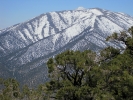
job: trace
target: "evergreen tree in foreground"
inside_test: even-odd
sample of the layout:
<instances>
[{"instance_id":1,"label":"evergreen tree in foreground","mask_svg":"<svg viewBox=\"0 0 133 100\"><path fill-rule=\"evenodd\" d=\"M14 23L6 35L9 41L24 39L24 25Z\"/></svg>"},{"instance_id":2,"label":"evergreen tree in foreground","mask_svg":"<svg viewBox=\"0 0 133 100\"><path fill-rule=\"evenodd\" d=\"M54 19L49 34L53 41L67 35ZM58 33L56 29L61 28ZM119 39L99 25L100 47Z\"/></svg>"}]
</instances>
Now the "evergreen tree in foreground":
<instances>
[{"instance_id":1,"label":"evergreen tree in foreground","mask_svg":"<svg viewBox=\"0 0 133 100\"><path fill-rule=\"evenodd\" d=\"M49 75L51 79L51 81L47 83L46 88L47 86L47 91L50 91L49 97L52 98L59 100L111 100L133 100L133 91L132 93L133 85L133 37L132 39L133 31L133 27L132 27L128 29L128 33L124 31L122 32L118 35L118 33L115 33L108 37L107 40L115 40L124 42L127 46L124 52L125 53L120 54L120 50L116 49L112 47L108 47L103 50L101 50L99 59L97 61L96 59L97 57L95 53L91 51L87 51L87 50L83 52L77 51L67 51L62 53L58 55L54 58L50 58L48 62L47 63L49 70ZM95 62L98 61L100 62Z\"/></svg>"},{"instance_id":2,"label":"evergreen tree in foreground","mask_svg":"<svg viewBox=\"0 0 133 100\"><path fill-rule=\"evenodd\" d=\"M90 92L89 86L86 86L89 84L86 84L88 74L92 67L96 65L96 63L94 62L96 55L94 52L90 51L87 50L83 52L77 51L72 51L68 50L68 51L62 53L58 55L53 59L54 58L49 59L49 61L47 63L49 70L49 75L51 79L51 80L48 85L47 83L47 88L53 92L53 98L61 99L66 100L81 100L81 95L85 96L84 97L84 99L87 98L92 98L92 95L89 96ZM85 92L84 94L82 90L86 91Z\"/></svg>"}]
</instances>

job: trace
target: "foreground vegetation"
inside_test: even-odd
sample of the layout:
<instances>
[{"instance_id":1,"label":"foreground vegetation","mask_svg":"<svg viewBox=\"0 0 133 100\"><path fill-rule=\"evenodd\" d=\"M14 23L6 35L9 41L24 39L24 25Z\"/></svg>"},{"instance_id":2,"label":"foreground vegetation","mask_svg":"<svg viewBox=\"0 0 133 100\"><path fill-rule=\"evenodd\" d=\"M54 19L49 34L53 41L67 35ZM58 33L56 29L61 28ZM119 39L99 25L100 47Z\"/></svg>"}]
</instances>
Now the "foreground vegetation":
<instances>
[{"instance_id":1,"label":"foreground vegetation","mask_svg":"<svg viewBox=\"0 0 133 100\"><path fill-rule=\"evenodd\" d=\"M26 85L21 89L20 90L19 84L16 80L12 79L0 79L0 83L3 88L3 89L0 93L0 100L133 100L133 46L133 27L129 28L128 32L115 33L107 38L107 41L121 41L125 43L127 48L123 51L119 49L116 49L112 47L108 47L101 51L99 55L96 55L96 53L89 50L86 50L82 52L80 51L73 51L69 50L57 55L55 58L50 58L48 62L47 62L50 80L50 81L44 84L40 85L39 85L37 89L29 89Z\"/></svg>"}]
</instances>

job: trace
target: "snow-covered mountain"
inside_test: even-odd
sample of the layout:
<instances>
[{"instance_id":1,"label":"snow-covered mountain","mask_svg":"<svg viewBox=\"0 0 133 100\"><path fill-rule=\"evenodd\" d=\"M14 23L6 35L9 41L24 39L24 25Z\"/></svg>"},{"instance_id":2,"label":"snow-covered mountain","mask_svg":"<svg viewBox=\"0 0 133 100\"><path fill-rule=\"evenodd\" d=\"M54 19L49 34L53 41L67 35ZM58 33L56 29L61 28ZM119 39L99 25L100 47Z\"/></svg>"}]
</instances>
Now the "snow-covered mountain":
<instances>
[{"instance_id":1,"label":"snow-covered mountain","mask_svg":"<svg viewBox=\"0 0 133 100\"><path fill-rule=\"evenodd\" d=\"M98 8L86 9L82 7L80 7L74 10L73 10L53 12L46 13L32 19L23 23L20 23L2 30L0 32L0 66L1 68L0 73L0 77L6 77L8 76L13 77L20 81L23 84L27 84L31 86L37 85L37 83L41 83L46 81L48 80L47 73L47 68L45 64L49 58L63 51L68 49L77 50L81 50L90 49L96 51L96 52L103 48L108 47L106 46L111 46L119 48L121 47L123 48L126 46L122 43L108 42L105 41L106 37L110 35L114 32L119 32L123 30L127 30L129 27L133 26L133 17L123 13L109 11Z\"/></svg>"}]
</instances>

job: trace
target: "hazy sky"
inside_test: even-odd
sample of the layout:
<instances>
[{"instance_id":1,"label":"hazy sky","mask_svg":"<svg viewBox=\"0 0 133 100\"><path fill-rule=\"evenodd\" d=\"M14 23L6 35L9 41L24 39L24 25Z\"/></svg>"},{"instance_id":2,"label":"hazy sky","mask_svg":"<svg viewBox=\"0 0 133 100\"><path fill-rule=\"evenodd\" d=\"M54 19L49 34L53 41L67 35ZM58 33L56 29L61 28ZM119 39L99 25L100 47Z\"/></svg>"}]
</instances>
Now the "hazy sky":
<instances>
[{"instance_id":1,"label":"hazy sky","mask_svg":"<svg viewBox=\"0 0 133 100\"><path fill-rule=\"evenodd\" d=\"M93 8L97 7L100 8L117 12L123 12L132 16L133 16L133 0L0 0L0 29L2 29L13 25L19 23L24 22L37 16L38 16L43 13L54 11L68 10L72 10L78 8L80 6L84 7L85 8Z\"/></svg>"}]
</instances>

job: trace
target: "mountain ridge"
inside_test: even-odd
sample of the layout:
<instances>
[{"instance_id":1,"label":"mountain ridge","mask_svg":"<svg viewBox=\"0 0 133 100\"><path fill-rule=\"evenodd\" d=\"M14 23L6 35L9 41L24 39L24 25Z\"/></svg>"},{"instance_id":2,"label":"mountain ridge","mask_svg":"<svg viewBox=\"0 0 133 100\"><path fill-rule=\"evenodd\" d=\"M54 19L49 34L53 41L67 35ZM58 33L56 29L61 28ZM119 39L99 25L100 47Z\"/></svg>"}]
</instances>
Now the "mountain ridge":
<instances>
[{"instance_id":1,"label":"mountain ridge","mask_svg":"<svg viewBox=\"0 0 133 100\"><path fill-rule=\"evenodd\" d=\"M104 10L99 8L87 9L83 9L82 7L82 10L68 10L55 12L51 12L43 14L25 22L17 24L8 28L1 30L0 35L0 63L4 64L8 70L8 71L12 73L12 77L14 77L20 81L24 84L28 84L30 86L36 86L40 81L40 83L44 82L48 80L47 73L48 75L46 64L47 60L51 57L55 56L55 55L68 49L75 50L81 50L90 49L97 52L102 49L108 46L112 46L118 48L125 48L124 44L120 42L114 43L116 42L106 42L106 37L110 35L114 32L119 32L123 30L127 30L129 27L133 25L133 17L130 16L126 14L113 12L106 10ZM2 70L5 71L5 69Z\"/></svg>"}]
</instances>

